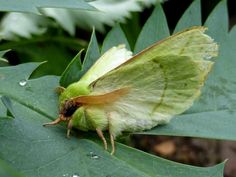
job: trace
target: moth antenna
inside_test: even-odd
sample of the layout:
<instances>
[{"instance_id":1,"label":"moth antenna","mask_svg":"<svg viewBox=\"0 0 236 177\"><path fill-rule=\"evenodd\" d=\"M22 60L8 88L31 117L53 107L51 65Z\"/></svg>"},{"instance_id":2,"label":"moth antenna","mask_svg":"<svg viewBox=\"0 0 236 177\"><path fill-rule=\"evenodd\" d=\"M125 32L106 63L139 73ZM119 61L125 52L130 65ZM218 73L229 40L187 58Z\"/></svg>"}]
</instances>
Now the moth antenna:
<instances>
[{"instance_id":1,"label":"moth antenna","mask_svg":"<svg viewBox=\"0 0 236 177\"><path fill-rule=\"evenodd\" d=\"M44 128L46 126L50 126L55 125L61 122L62 120L63 122L63 116L61 115L62 116L58 116L60 117L54 120L54 121L43 124Z\"/></svg>"}]
</instances>

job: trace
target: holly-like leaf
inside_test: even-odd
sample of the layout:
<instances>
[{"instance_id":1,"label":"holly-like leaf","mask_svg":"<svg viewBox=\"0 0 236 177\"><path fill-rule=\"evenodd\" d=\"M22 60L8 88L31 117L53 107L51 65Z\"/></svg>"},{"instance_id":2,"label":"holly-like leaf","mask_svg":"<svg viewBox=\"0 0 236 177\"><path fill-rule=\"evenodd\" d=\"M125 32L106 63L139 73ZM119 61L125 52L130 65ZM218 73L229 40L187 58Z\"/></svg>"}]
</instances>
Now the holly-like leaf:
<instances>
[{"instance_id":1,"label":"holly-like leaf","mask_svg":"<svg viewBox=\"0 0 236 177\"><path fill-rule=\"evenodd\" d=\"M143 1L137 0L122 1L110 0L100 0L92 1L87 3L81 0L74 3L75 0L63 1L64 3L60 0L59 2L53 3L53 1L47 0L41 1L36 4L28 3L26 8L21 6L29 0L24 0L20 5L13 7L9 7L8 11L24 11L37 12L36 5L42 7L47 7L40 10L40 11L43 16L38 17L34 15L30 14L11 13L6 16L0 24L1 28L0 33L4 39L13 40L17 39L18 35L22 37L31 38L31 36L36 34L38 35L43 33L45 29L50 28L52 22L48 23L48 17L53 19L66 31L71 35L74 35L76 26L78 26L83 29L89 30L94 27L101 32L105 32L104 25L114 26L118 22L125 22L125 18L131 18L131 12L140 12L145 8L158 2L162 2L162 0L147 0ZM5 5L11 3L6 1L2 8L3 9ZM12 5L13 4L20 4L13 1ZM59 8L47 8L49 7L61 7ZM12 23L11 19L17 19ZM73 9L69 9L67 8L75 8Z\"/></svg>"},{"instance_id":2,"label":"holly-like leaf","mask_svg":"<svg viewBox=\"0 0 236 177\"><path fill-rule=\"evenodd\" d=\"M39 13L38 9L43 8L67 8L76 9L91 10L95 10L95 8L83 0L70 0L66 1L60 0L55 1L51 0L42 0L38 1L34 0L33 1L29 0L20 0L22 1L15 0L7 1L1 0L0 3L0 11L9 11L22 12Z\"/></svg>"},{"instance_id":3,"label":"holly-like leaf","mask_svg":"<svg viewBox=\"0 0 236 177\"><path fill-rule=\"evenodd\" d=\"M99 177L110 176L114 176L118 177L129 176L146 177L159 176L180 177L184 176L201 177L207 177L211 176L218 177L222 177L224 164L220 164L213 167L204 168L185 165L173 162L153 156L118 143L116 143L117 150L115 155L111 156L108 152L103 149L102 141L93 133L87 133L79 132L79 137L75 137L76 131L70 139L66 139L66 131L64 127L59 125L55 127L46 128L41 125L53 117L57 115L57 97L54 93L52 88L57 87L58 77L44 77L26 81L28 83L19 85L19 78L29 78L30 73L38 65L29 63L17 66L4 68L0 68L0 73L9 77L0 81L2 86L5 80L9 83L0 88L0 93L6 95L13 100L12 105L15 115L15 119L0 119L0 157L10 165L15 167L22 174L29 177L39 176L45 177L75 176L75 175L87 177L95 176ZM8 88L8 92L3 90ZM139 162L142 158L142 163Z\"/></svg>"}]
</instances>

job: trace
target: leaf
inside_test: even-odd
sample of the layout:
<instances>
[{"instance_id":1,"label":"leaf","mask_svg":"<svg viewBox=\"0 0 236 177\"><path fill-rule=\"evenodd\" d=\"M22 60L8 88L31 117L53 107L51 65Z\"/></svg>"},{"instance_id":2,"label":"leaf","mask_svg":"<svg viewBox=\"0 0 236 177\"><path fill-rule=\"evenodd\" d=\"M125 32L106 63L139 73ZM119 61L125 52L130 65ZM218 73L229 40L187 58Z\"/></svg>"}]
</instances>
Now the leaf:
<instances>
[{"instance_id":1,"label":"leaf","mask_svg":"<svg viewBox=\"0 0 236 177\"><path fill-rule=\"evenodd\" d=\"M73 34L73 33L72 29L68 29L68 25L66 28L66 23L70 25L71 27L76 25L84 29L92 29L94 26L98 31L103 32L105 31L104 26L105 25L114 26L116 22L123 22L123 23L127 20L124 18L130 18L131 16L131 12L139 12L143 10L144 8L154 4L157 2L162 2L162 0L147 0L143 1L135 0L124 1L106 0L96 0L98 1L93 1L88 3L99 11L81 10L69 10L51 9L49 13L47 9L44 10L44 14L48 15L52 17L66 30L70 33ZM69 22L60 20L66 17L68 17ZM52 12L54 15L50 15Z\"/></svg>"},{"instance_id":2,"label":"leaf","mask_svg":"<svg viewBox=\"0 0 236 177\"><path fill-rule=\"evenodd\" d=\"M236 49L235 45L236 37L236 30L235 26L228 34L228 22L226 5L226 1L221 1L207 19L206 24L209 28L208 34L212 36L220 46L220 52L219 57L215 60L215 64L202 91L202 94L198 101L197 100L191 109L184 114L178 116L167 125L161 127L157 127L152 130L140 133L144 134L161 135L181 136L185 136L220 139L236 140L236 131L235 127L236 121L235 117L236 115L236 98L235 94L236 90L235 69L236 63L234 59L236 56ZM220 24L215 22L219 20Z\"/></svg>"},{"instance_id":3,"label":"leaf","mask_svg":"<svg viewBox=\"0 0 236 177\"><path fill-rule=\"evenodd\" d=\"M46 61L50 64L44 65L41 68L41 69L34 72L34 76L42 76L42 73L52 74L55 75L59 75L64 71L65 67L70 61L70 60L73 56L72 51L78 51L81 46L80 41L75 39L63 37L64 36L40 36L42 37L37 37L30 39L21 40L16 42L10 42L4 43L0 45L0 49L4 50L10 48L16 53L19 58L20 62L41 62ZM57 62L55 64L55 58ZM15 60L15 58L11 59Z\"/></svg>"},{"instance_id":4,"label":"leaf","mask_svg":"<svg viewBox=\"0 0 236 177\"><path fill-rule=\"evenodd\" d=\"M201 2L200 0L196 0L192 2L192 3L184 13L183 15L178 22L175 28L174 33L178 32L186 28L193 26L201 26Z\"/></svg>"},{"instance_id":5,"label":"leaf","mask_svg":"<svg viewBox=\"0 0 236 177\"><path fill-rule=\"evenodd\" d=\"M139 36L135 45L134 52L135 54L139 52L152 44L168 36L169 36L169 31L165 15L162 8L160 4L159 5L158 4L152 13L152 14L146 22Z\"/></svg>"},{"instance_id":6,"label":"leaf","mask_svg":"<svg viewBox=\"0 0 236 177\"><path fill-rule=\"evenodd\" d=\"M115 25L117 26L113 27L111 31L107 34L105 39L104 39L101 52L102 54L112 47L115 46L117 46L121 44L125 44L126 47L129 51L130 49L130 47L125 35L120 26L121 25Z\"/></svg>"},{"instance_id":7,"label":"leaf","mask_svg":"<svg viewBox=\"0 0 236 177\"><path fill-rule=\"evenodd\" d=\"M105 32L104 25L114 26L118 22L125 22L126 17L131 17L131 12L138 12L142 11L144 7L147 7L156 3L157 2L162 2L162 0L147 0L143 1L137 0L122 1L106 0L99 0L86 3L81 0L76 4L81 3L81 6L72 6L75 10L65 8L67 7L71 8L70 4L71 5L76 0L70 0L73 2L66 4L63 9L63 5L61 1L56 4L62 8L48 8L40 9L40 13L45 16L36 16L33 14L29 14L11 13L7 15L1 23L1 31L3 39L13 40L17 39L17 35L24 37L31 38L32 35L37 34L41 34L48 28L52 26L47 17L54 19L61 27L71 35L75 35L75 30L76 26L87 30L95 27L99 32ZM31 7L29 4L29 7L25 7L25 11L36 10L36 14L37 9L30 9ZM12 18L7 18L13 16L19 20L12 22ZM27 24L33 24L30 26L24 26L25 22ZM52 3L50 0L46 0L49 2ZM26 2L29 0L23 0ZM39 4L42 4L41 0ZM95 7L97 10L96 12Z\"/></svg>"},{"instance_id":8,"label":"leaf","mask_svg":"<svg viewBox=\"0 0 236 177\"><path fill-rule=\"evenodd\" d=\"M3 103L2 102L1 100L0 103L0 118L7 117L7 110ZM1 99L1 95L0 97Z\"/></svg>"},{"instance_id":9,"label":"leaf","mask_svg":"<svg viewBox=\"0 0 236 177\"><path fill-rule=\"evenodd\" d=\"M38 1L24 0L19 1L17 0L13 0L9 1L1 1L0 4L0 11L6 11L25 12L35 13L37 14L39 13L38 9L41 8L67 8L76 9L91 10L95 10L95 8L86 2L82 0L71 0L67 1L59 0L55 1L51 0L42 0Z\"/></svg>"},{"instance_id":10,"label":"leaf","mask_svg":"<svg viewBox=\"0 0 236 177\"><path fill-rule=\"evenodd\" d=\"M62 74L60 81L60 85L64 87L66 87L70 84L74 82L78 81L77 73L80 71L81 71L81 58L80 60L82 51L82 49L72 60L69 64L65 70Z\"/></svg>"},{"instance_id":11,"label":"leaf","mask_svg":"<svg viewBox=\"0 0 236 177\"><path fill-rule=\"evenodd\" d=\"M4 161L0 159L0 176L15 177L24 177L15 170L17 169L14 169L5 162Z\"/></svg>"},{"instance_id":12,"label":"leaf","mask_svg":"<svg viewBox=\"0 0 236 177\"><path fill-rule=\"evenodd\" d=\"M3 50L5 51L0 51L0 57L4 57L2 56L10 50Z\"/></svg>"},{"instance_id":13,"label":"leaf","mask_svg":"<svg viewBox=\"0 0 236 177\"><path fill-rule=\"evenodd\" d=\"M2 58L5 53L9 51L10 50L6 50L4 51L0 51L0 67L5 66L9 65L8 64L8 60L7 60L3 58Z\"/></svg>"},{"instance_id":14,"label":"leaf","mask_svg":"<svg viewBox=\"0 0 236 177\"><path fill-rule=\"evenodd\" d=\"M81 64L80 51L74 58L70 63L62 75L60 81L60 85L66 87L70 84L79 80L87 71L95 62L100 56L100 53L96 37L95 32L95 30L93 30L93 31L84 60L82 66Z\"/></svg>"},{"instance_id":15,"label":"leaf","mask_svg":"<svg viewBox=\"0 0 236 177\"><path fill-rule=\"evenodd\" d=\"M115 156L111 156L108 152L104 151L101 143L95 135L80 132L80 138L73 136L68 140L65 136L65 129L61 126L49 128L44 128L42 124L49 121L47 117L13 101L13 107L17 117L14 119L0 119L0 157L11 165L18 169L18 171L28 177L39 176L47 177L56 176L71 176L76 174L84 177L97 176L97 177L112 176L120 177L127 176L148 177L159 176L180 177L184 176L201 177L207 177L211 176L218 177L222 177L224 163L213 167L203 168L180 164L150 155L118 143L117 144L117 151ZM46 96L42 95L45 102L44 104L48 106L51 105ZM35 90L35 94L39 91ZM140 159L142 159L142 163L140 163Z\"/></svg>"},{"instance_id":16,"label":"leaf","mask_svg":"<svg viewBox=\"0 0 236 177\"><path fill-rule=\"evenodd\" d=\"M1 75L0 82L1 87L0 88L0 95L6 96L11 99L16 101L46 116L53 118L57 116L57 96L55 92L55 88L59 85L58 82L58 78L54 76L46 76L39 79L33 79L29 80L29 77L31 74L39 65L38 63L30 63L25 65L24 64L11 67L1 67L0 70ZM47 103L49 104L45 104L45 98L48 98ZM15 71L12 73L13 69Z\"/></svg>"},{"instance_id":17,"label":"leaf","mask_svg":"<svg viewBox=\"0 0 236 177\"><path fill-rule=\"evenodd\" d=\"M5 116L7 117L7 114L10 113L12 115L10 116L16 117L16 115L12 106L12 102L11 101L8 97L4 96L3 97L2 95L1 100L6 109L6 110L5 114L6 112ZM9 112L8 111L9 109Z\"/></svg>"},{"instance_id":18,"label":"leaf","mask_svg":"<svg viewBox=\"0 0 236 177\"><path fill-rule=\"evenodd\" d=\"M14 12L15 13L9 13L4 16L0 24L0 36L2 39L11 40L19 40L19 37L27 38L31 38L34 35L39 35L44 33L45 31L46 33L46 28L42 26L44 26L50 22L49 19L44 18L40 16L33 14L26 14Z\"/></svg>"}]
</instances>

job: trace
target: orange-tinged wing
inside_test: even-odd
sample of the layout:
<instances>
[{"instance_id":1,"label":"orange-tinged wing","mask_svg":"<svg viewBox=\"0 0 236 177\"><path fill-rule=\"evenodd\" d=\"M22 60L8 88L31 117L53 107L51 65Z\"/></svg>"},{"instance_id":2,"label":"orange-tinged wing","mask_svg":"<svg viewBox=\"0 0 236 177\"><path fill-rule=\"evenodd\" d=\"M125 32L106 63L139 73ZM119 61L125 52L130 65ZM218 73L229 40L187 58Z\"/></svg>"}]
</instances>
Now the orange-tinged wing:
<instances>
[{"instance_id":1,"label":"orange-tinged wing","mask_svg":"<svg viewBox=\"0 0 236 177\"><path fill-rule=\"evenodd\" d=\"M118 89L111 92L99 95L94 95L82 96L76 97L71 100L75 101L77 104L88 105L93 105L106 104L111 103L116 101L120 98L128 93L130 88L129 87L125 87L125 88Z\"/></svg>"}]
</instances>

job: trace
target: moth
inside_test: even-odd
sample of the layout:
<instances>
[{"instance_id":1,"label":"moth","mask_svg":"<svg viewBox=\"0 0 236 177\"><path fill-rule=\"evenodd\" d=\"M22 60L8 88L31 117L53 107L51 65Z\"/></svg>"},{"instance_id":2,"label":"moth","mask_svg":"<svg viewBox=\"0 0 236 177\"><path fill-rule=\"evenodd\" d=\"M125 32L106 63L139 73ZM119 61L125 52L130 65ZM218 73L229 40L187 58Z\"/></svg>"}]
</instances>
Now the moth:
<instances>
[{"instance_id":1,"label":"moth","mask_svg":"<svg viewBox=\"0 0 236 177\"><path fill-rule=\"evenodd\" d=\"M111 146L112 147L111 154L115 153L115 146L114 142L115 138L125 132L133 132L147 130L159 125L168 123L173 116L181 113L189 108L200 94L201 89L213 64L209 59L218 55L218 46L213 39L204 33L207 28L200 26L190 28L169 37L145 49L135 56L122 45L117 46L110 49L102 55L79 81L71 84L66 88L60 87L59 106L60 111L57 119L52 122L44 124L44 126L57 124L62 121L68 122L67 136L69 137L72 127L85 131L91 130L96 132L103 142L105 150L107 150L107 142L103 134L104 131L109 131Z\"/></svg>"}]
</instances>

